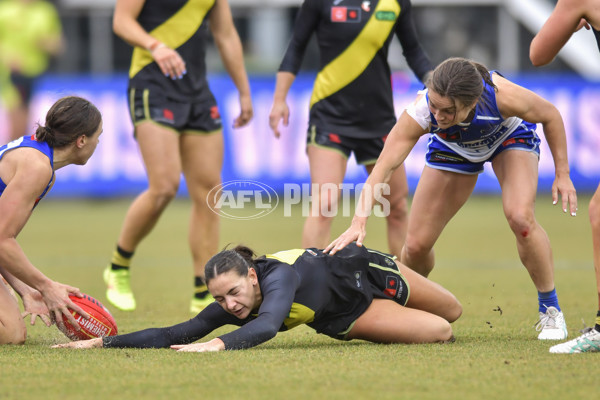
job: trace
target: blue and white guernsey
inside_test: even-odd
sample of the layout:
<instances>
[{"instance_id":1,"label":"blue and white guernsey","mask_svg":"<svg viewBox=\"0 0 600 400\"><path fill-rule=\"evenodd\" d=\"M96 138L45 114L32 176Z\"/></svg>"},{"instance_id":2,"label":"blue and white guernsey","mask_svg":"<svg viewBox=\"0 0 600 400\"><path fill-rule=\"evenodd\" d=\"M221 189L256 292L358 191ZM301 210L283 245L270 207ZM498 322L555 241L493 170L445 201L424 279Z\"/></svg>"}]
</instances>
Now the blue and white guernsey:
<instances>
[{"instance_id":1,"label":"blue and white guernsey","mask_svg":"<svg viewBox=\"0 0 600 400\"><path fill-rule=\"evenodd\" d=\"M472 121L458 124L445 129L439 128L437 122L428 107L428 90L423 91L424 95L414 104L407 108L407 113L424 129L429 129L434 136L451 150L468 160L476 163L488 160L502 143L520 126L524 129L531 130L532 124L525 122L520 118L514 116L504 119L501 115L496 103L496 95L493 87L484 82L484 90L475 108L475 114Z\"/></svg>"},{"instance_id":2,"label":"blue and white guernsey","mask_svg":"<svg viewBox=\"0 0 600 400\"><path fill-rule=\"evenodd\" d=\"M35 134L30 136L23 136L0 147L0 161L8 151L18 148L29 147L37 149L49 158L50 165L53 169L53 157L54 153L53 148L49 146L46 142L38 142L35 138ZM52 185L54 177L54 170L52 176L47 186L43 192L38 198L35 203L34 208L38 203L46 194ZM7 186L0 178L0 197Z\"/></svg>"}]
</instances>

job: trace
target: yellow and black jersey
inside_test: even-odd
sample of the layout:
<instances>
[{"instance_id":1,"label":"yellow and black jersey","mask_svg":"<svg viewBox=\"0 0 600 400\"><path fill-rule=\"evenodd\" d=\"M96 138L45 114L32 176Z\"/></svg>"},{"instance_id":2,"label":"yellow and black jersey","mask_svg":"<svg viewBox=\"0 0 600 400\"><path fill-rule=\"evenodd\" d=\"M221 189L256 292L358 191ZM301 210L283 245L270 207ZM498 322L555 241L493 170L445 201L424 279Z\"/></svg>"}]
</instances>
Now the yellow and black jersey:
<instances>
[{"instance_id":1,"label":"yellow and black jersey","mask_svg":"<svg viewBox=\"0 0 600 400\"><path fill-rule=\"evenodd\" d=\"M202 103L213 98L207 83L205 59L208 36L208 16L216 0L146 0L137 20L148 33L169 47L175 49L185 62L187 72L182 79L172 79L163 75L149 51L143 48L134 47L129 74L129 83L130 89L147 89L160 92L165 96L177 101Z\"/></svg>"},{"instance_id":2,"label":"yellow and black jersey","mask_svg":"<svg viewBox=\"0 0 600 400\"><path fill-rule=\"evenodd\" d=\"M215 301L190 321L167 328L155 328L129 334L103 338L105 347L167 347L173 344L190 343L204 337L218 327L229 324L241 326L240 328L218 337L225 343L226 349L242 349L252 347L271 339L279 331L284 331L305 324L319 332L337 339L344 339L358 317L364 313L374 298L390 299L404 306L409 298L409 288L392 256L352 244L332 256L315 249L294 249L265 256L254 261L262 296L262 303L248 318L241 320L228 313Z\"/></svg>"},{"instance_id":3,"label":"yellow and black jersey","mask_svg":"<svg viewBox=\"0 0 600 400\"><path fill-rule=\"evenodd\" d=\"M316 34L320 55L320 69L316 77L310 105L310 125L325 131L349 137L362 138L382 137L388 134L396 120L393 104L390 68L387 60L389 45L395 33L399 39L406 59L410 67L421 81L433 67L418 40L414 24L409 0L305 0L297 17L292 37L279 70L298 74L305 49L313 32Z\"/></svg>"}]
</instances>

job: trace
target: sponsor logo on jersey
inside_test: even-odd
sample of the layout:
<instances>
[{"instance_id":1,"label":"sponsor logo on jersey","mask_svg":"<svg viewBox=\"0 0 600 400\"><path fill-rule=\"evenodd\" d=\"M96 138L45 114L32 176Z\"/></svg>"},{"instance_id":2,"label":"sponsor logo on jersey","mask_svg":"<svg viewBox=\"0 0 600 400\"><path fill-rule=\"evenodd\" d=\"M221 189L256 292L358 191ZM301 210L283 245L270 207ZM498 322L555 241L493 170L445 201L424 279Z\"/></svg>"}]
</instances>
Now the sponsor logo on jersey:
<instances>
[{"instance_id":1,"label":"sponsor logo on jersey","mask_svg":"<svg viewBox=\"0 0 600 400\"><path fill-rule=\"evenodd\" d=\"M331 22L361 22L361 9L357 7L347 7L341 6L337 7L331 7Z\"/></svg>"},{"instance_id":2,"label":"sponsor logo on jersey","mask_svg":"<svg viewBox=\"0 0 600 400\"><path fill-rule=\"evenodd\" d=\"M360 271L355 271L354 273L354 277L356 281L356 286L357 288L361 288L362 286L361 280L361 276L362 272Z\"/></svg>"},{"instance_id":3,"label":"sponsor logo on jersey","mask_svg":"<svg viewBox=\"0 0 600 400\"><path fill-rule=\"evenodd\" d=\"M172 122L174 121L174 113L170 110L165 108L165 109L161 110L163 111L163 117L168 120Z\"/></svg>"},{"instance_id":4,"label":"sponsor logo on jersey","mask_svg":"<svg viewBox=\"0 0 600 400\"><path fill-rule=\"evenodd\" d=\"M459 156L454 154L436 151L430 156L430 161L434 162L443 163L463 163L467 161L463 158Z\"/></svg>"},{"instance_id":5,"label":"sponsor logo on jersey","mask_svg":"<svg viewBox=\"0 0 600 400\"><path fill-rule=\"evenodd\" d=\"M527 144L527 140L523 138L510 138L506 140L502 143L503 148L513 144L518 143L523 144Z\"/></svg>"},{"instance_id":6,"label":"sponsor logo on jersey","mask_svg":"<svg viewBox=\"0 0 600 400\"><path fill-rule=\"evenodd\" d=\"M342 142L341 139L338 134L333 133L329 133L328 136L329 140L334 143L339 144L343 143Z\"/></svg>"},{"instance_id":7,"label":"sponsor logo on jersey","mask_svg":"<svg viewBox=\"0 0 600 400\"><path fill-rule=\"evenodd\" d=\"M386 279L386 288L384 289L384 293L388 296L392 298L395 297L398 291L398 284L399 280L398 277L394 276L387 276Z\"/></svg>"},{"instance_id":8,"label":"sponsor logo on jersey","mask_svg":"<svg viewBox=\"0 0 600 400\"><path fill-rule=\"evenodd\" d=\"M395 12L391 11L378 11L375 13L375 17L377 20L390 21L394 21L396 20L396 16Z\"/></svg>"},{"instance_id":9,"label":"sponsor logo on jersey","mask_svg":"<svg viewBox=\"0 0 600 400\"><path fill-rule=\"evenodd\" d=\"M174 124L174 114L171 110L164 108L151 108L150 113L151 119L156 122L159 122L171 125ZM135 110L135 114L137 118L142 118L146 115L141 107ZM141 117L140 115L141 112Z\"/></svg>"},{"instance_id":10,"label":"sponsor logo on jersey","mask_svg":"<svg viewBox=\"0 0 600 400\"><path fill-rule=\"evenodd\" d=\"M389 276L389 274L386 278L386 287L384 291L385 294L392 298L396 298L400 299L404 291L404 285L402 281L399 277L395 276Z\"/></svg>"},{"instance_id":11,"label":"sponsor logo on jersey","mask_svg":"<svg viewBox=\"0 0 600 400\"><path fill-rule=\"evenodd\" d=\"M307 252L313 256L317 256L317 253L310 249L306 249L306 253Z\"/></svg>"},{"instance_id":12,"label":"sponsor logo on jersey","mask_svg":"<svg viewBox=\"0 0 600 400\"><path fill-rule=\"evenodd\" d=\"M370 12L370 1L363 1L361 5L361 9L366 12Z\"/></svg>"},{"instance_id":13,"label":"sponsor logo on jersey","mask_svg":"<svg viewBox=\"0 0 600 400\"><path fill-rule=\"evenodd\" d=\"M459 138L461 138L459 133L453 133L443 132L439 131L441 132L435 132L440 138L440 139L448 141L456 141L461 139Z\"/></svg>"},{"instance_id":14,"label":"sponsor logo on jersey","mask_svg":"<svg viewBox=\"0 0 600 400\"><path fill-rule=\"evenodd\" d=\"M400 299L402 296L404 289L403 281L399 279L398 282L398 289L396 294L396 298Z\"/></svg>"},{"instance_id":15,"label":"sponsor logo on jersey","mask_svg":"<svg viewBox=\"0 0 600 400\"><path fill-rule=\"evenodd\" d=\"M218 108L218 106L212 106L210 109L210 115L211 119L216 120L216 119L220 119L220 114Z\"/></svg>"}]
</instances>

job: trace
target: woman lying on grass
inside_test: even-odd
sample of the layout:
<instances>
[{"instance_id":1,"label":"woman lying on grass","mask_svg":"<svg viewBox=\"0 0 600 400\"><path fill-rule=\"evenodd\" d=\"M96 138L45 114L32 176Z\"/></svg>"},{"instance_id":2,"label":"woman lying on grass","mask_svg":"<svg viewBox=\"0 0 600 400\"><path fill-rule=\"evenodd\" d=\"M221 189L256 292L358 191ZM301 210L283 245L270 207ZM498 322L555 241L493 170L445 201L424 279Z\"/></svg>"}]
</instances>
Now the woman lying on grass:
<instances>
[{"instance_id":1,"label":"woman lying on grass","mask_svg":"<svg viewBox=\"0 0 600 400\"><path fill-rule=\"evenodd\" d=\"M305 323L318 332L340 340L361 339L378 343L424 343L445 342L454 339L450 323L459 318L463 309L454 295L439 285L416 273L390 256L352 243L332 257L316 249L295 249L255 258L253 250L242 246L220 252L209 260L205 269L208 288L215 301L191 320L167 328L153 328L127 334L56 345L55 348L90 348L105 347L128 348L170 348L186 352L200 352L251 348L272 339L278 331L284 331ZM238 325L240 328L206 342L192 343L206 336L215 329L228 324Z\"/></svg>"}]
</instances>

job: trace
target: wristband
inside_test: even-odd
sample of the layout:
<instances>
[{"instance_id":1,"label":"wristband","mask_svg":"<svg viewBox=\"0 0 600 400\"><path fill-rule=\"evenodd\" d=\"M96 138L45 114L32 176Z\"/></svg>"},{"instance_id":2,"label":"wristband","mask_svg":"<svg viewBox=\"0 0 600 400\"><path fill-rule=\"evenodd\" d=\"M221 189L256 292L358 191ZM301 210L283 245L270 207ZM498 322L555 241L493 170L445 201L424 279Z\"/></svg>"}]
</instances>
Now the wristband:
<instances>
[{"instance_id":1,"label":"wristband","mask_svg":"<svg viewBox=\"0 0 600 400\"><path fill-rule=\"evenodd\" d=\"M159 48L166 47L166 45L158 40L156 40L150 44L147 48L148 51L152 53L153 52Z\"/></svg>"}]
</instances>

